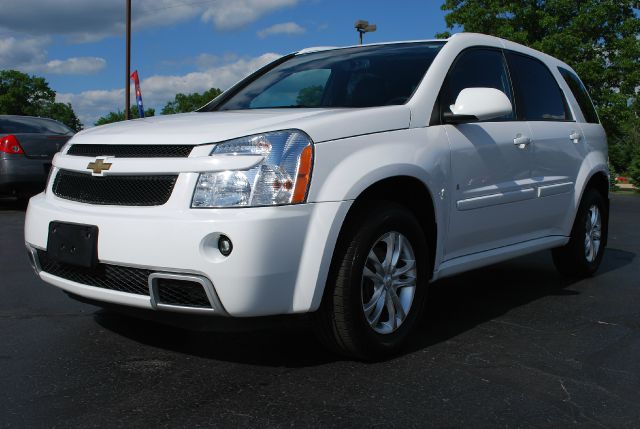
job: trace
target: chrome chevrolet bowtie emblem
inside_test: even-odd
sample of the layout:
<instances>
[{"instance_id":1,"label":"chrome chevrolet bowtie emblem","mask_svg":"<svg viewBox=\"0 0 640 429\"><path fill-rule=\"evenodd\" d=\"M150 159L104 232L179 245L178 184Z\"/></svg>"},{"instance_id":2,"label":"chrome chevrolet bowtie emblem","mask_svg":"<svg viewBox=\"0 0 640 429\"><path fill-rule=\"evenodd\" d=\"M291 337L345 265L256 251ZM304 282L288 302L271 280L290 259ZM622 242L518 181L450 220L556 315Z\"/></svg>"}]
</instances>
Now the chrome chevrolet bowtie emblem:
<instances>
[{"instance_id":1,"label":"chrome chevrolet bowtie emblem","mask_svg":"<svg viewBox=\"0 0 640 429\"><path fill-rule=\"evenodd\" d=\"M88 169L92 170L92 174L95 175L102 175L103 171L109 170L111 167L112 163L105 162L105 160L103 159L96 159L96 161L92 162L91 162L87 165L87 169Z\"/></svg>"}]
</instances>

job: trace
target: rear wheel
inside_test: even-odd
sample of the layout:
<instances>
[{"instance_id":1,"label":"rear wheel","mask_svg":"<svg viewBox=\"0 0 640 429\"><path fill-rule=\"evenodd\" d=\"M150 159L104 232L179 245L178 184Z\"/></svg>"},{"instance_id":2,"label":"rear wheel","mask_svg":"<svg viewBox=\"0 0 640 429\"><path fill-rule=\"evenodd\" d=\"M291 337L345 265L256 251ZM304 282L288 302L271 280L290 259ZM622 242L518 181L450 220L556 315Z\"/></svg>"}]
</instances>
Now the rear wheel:
<instances>
[{"instance_id":1,"label":"rear wheel","mask_svg":"<svg viewBox=\"0 0 640 429\"><path fill-rule=\"evenodd\" d=\"M597 270L603 258L608 232L608 207L603 196L596 189L588 189L584 194L575 219L569 242L565 246L553 249L552 254L554 263L559 272L567 276L580 278L592 276Z\"/></svg>"},{"instance_id":2,"label":"rear wheel","mask_svg":"<svg viewBox=\"0 0 640 429\"><path fill-rule=\"evenodd\" d=\"M351 218L359 221L348 224L337 246L322 305L316 316L316 329L325 344L342 354L363 359L370 359L396 352L406 340L420 313L424 303L428 276L428 250L424 234L417 220L409 210L395 203L379 202L359 211Z\"/></svg>"}]
</instances>

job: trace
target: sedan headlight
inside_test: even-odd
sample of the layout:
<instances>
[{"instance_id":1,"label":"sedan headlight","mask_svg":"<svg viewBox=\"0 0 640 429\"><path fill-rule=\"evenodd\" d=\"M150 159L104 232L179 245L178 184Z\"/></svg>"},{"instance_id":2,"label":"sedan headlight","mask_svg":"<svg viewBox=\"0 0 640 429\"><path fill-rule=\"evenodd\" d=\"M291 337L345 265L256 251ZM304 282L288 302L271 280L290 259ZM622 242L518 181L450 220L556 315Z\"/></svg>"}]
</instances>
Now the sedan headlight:
<instances>
[{"instance_id":1,"label":"sedan headlight","mask_svg":"<svg viewBox=\"0 0 640 429\"><path fill-rule=\"evenodd\" d=\"M266 206L301 203L305 201L311 175L313 152L312 142L306 134L298 130L285 130L244 137L217 144L210 155L225 154L229 156L261 155L265 158L260 164L248 170L240 171L230 170L221 172L200 174L192 200L192 208Z\"/></svg>"}]
</instances>

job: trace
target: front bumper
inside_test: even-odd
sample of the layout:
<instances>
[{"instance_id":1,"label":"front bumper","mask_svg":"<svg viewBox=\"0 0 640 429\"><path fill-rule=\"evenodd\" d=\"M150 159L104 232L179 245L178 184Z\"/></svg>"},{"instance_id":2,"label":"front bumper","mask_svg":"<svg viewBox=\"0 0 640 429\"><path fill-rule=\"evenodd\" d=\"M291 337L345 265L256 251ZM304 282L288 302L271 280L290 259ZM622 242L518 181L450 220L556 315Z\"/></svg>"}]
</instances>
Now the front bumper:
<instances>
[{"instance_id":1,"label":"front bumper","mask_svg":"<svg viewBox=\"0 0 640 429\"><path fill-rule=\"evenodd\" d=\"M89 205L62 200L50 194L40 194L30 200L25 223L25 238L28 248L46 250L50 221L59 221L95 225L99 228L98 251L99 263L141 268L165 275L190 276L210 283L213 294L211 314L246 317L301 313L314 310L318 304L319 288L323 287L340 223L349 207L350 202L332 202L286 206L237 209L188 209L171 206L146 208ZM190 312L194 309L173 307L165 309L153 302L153 296L124 292L91 286L53 275L39 269L38 275L45 281L69 292L89 299L139 308ZM218 238L222 233L233 241L233 252L225 258L217 249Z\"/></svg>"}]
</instances>

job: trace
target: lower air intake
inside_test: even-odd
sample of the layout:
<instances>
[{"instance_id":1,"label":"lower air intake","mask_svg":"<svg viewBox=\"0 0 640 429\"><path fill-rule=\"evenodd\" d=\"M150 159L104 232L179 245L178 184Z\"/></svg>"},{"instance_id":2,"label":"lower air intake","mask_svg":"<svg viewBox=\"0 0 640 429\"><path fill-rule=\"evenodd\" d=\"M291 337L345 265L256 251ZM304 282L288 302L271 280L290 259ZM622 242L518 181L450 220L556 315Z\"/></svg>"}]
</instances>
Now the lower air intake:
<instances>
[{"instance_id":1,"label":"lower air intake","mask_svg":"<svg viewBox=\"0 0 640 429\"><path fill-rule=\"evenodd\" d=\"M199 308L212 308L210 301L202 284L194 281L165 278L156 278L154 281L154 286L157 302L157 304Z\"/></svg>"},{"instance_id":2,"label":"lower air intake","mask_svg":"<svg viewBox=\"0 0 640 429\"><path fill-rule=\"evenodd\" d=\"M72 265L57 261L49 257L47 252L39 249L37 253L41 269L45 272L58 277L82 284L95 287L140 295L149 296L148 278L152 271L143 269L100 263L93 268L85 268Z\"/></svg>"}]
</instances>

